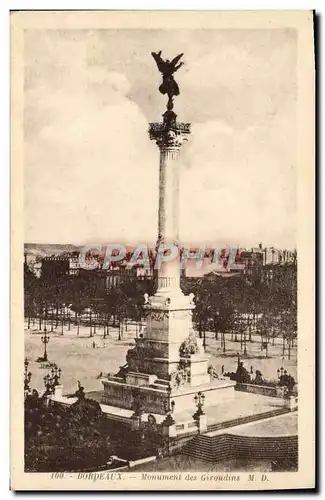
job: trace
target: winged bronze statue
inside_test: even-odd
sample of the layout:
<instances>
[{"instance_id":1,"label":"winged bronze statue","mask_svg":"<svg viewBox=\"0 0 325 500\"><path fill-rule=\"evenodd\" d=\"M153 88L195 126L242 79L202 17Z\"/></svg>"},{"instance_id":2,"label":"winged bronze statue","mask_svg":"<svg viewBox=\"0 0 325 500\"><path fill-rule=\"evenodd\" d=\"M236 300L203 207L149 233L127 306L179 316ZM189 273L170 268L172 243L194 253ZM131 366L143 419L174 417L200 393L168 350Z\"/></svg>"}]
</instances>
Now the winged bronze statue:
<instances>
[{"instance_id":1,"label":"winged bronze statue","mask_svg":"<svg viewBox=\"0 0 325 500\"><path fill-rule=\"evenodd\" d=\"M167 59L163 60L161 56L162 51L156 52L158 53L152 52L150 53L155 60L159 71L162 75L163 80L161 85L159 86L159 90L163 95L167 94L170 102L172 102L174 96L178 96L180 92L178 85L173 76L173 74L185 63L179 62L184 53L179 54L173 59L171 61Z\"/></svg>"}]
</instances>

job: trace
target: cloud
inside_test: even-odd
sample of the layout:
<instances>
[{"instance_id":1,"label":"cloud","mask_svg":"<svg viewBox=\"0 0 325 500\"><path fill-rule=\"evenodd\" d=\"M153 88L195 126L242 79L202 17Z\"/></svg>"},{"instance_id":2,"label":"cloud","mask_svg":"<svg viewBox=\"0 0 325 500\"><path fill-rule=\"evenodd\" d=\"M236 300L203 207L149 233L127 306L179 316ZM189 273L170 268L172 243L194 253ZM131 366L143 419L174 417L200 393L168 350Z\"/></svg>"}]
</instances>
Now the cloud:
<instances>
[{"instance_id":1,"label":"cloud","mask_svg":"<svg viewBox=\"0 0 325 500\"><path fill-rule=\"evenodd\" d=\"M61 73L61 84L53 93L49 92L49 74L39 80L37 85L25 91L27 112L25 127L27 138L25 148L25 221L27 241L68 242L99 241L126 238L134 239L141 235L145 238L155 235L157 210L149 211L143 202L145 198L151 207L157 206L158 173L154 166L158 160L154 145L148 144L147 122L139 107L126 97L130 86L124 74L108 71L102 68L87 68L78 62L74 68L72 60L68 74L60 66L55 68L55 79Z\"/></svg>"},{"instance_id":2,"label":"cloud","mask_svg":"<svg viewBox=\"0 0 325 500\"><path fill-rule=\"evenodd\" d=\"M295 158L283 152L280 146L282 142L293 138L286 133L286 124L280 115L274 121L272 127L249 127L245 130L238 131L219 121L200 124L193 128L193 135L186 151L185 167L182 171L181 194L181 238L192 241L205 240L239 245L256 244L260 241L266 244L291 247L295 245L296 207L295 187L296 177L294 166Z\"/></svg>"},{"instance_id":3,"label":"cloud","mask_svg":"<svg viewBox=\"0 0 325 500\"><path fill-rule=\"evenodd\" d=\"M247 38L234 43L237 34L233 34L233 43L226 43L221 38L218 47L213 50L207 50L198 57L191 58L183 77L184 85L193 86L197 88L206 88L218 86L224 86L231 89L235 88L239 85L246 86L267 85L271 87L288 86L294 85L294 77L291 64L287 61L294 62L295 46L292 42L292 36L279 40L273 39L263 47L260 38L255 40ZM260 52L264 47L265 53Z\"/></svg>"},{"instance_id":4,"label":"cloud","mask_svg":"<svg viewBox=\"0 0 325 500\"><path fill-rule=\"evenodd\" d=\"M144 71L148 64L150 42L145 36L157 37L157 33L142 35L133 32L108 34L91 32L45 31L29 31L26 36L25 105L24 113L25 147L25 240L30 242L77 243L120 240L132 243L154 241L157 231L159 150L147 135L148 117L144 111L152 105L151 114L159 119L163 99L156 90L157 102L146 89L148 78ZM177 101L178 118L193 116L192 134L181 152L180 210L180 237L188 241L213 241L240 244L257 244L260 240L265 244L294 247L296 222L295 191L295 85L293 36L263 34L263 39L241 34L213 34L215 43L208 44L196 33L164 32L160 30L157 46L167 37L171 54L176 42L184 43L190 63L179 76L182 92ZM148 71L156 83L157 77L156 68L152 64ZM123 64L124 57L134 49L137 53Z\"/></svg>"}]
</instances>

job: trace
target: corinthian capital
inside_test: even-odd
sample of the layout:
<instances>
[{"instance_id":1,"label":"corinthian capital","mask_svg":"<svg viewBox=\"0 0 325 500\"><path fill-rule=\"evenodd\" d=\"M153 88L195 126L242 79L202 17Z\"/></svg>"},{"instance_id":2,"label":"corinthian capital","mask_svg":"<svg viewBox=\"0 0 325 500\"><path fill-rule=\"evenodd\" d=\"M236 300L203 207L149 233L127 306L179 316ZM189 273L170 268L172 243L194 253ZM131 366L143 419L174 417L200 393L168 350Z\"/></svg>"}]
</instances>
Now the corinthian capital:
<instances>
[{"instance_id":1,"label":"corinthian capital","mask_svg":"<svg viewBox=\"0 0 325 500\"><path fill-rule=\"evenodd\" d=\"M151 140L155 140L157 144L160 149L179 149L188 138L187 137L191 132L189 123L180 123L176 122L172 125L166 126L166 123L151 123L149 127L149 134Z\"/></svg>"}]
</instances>

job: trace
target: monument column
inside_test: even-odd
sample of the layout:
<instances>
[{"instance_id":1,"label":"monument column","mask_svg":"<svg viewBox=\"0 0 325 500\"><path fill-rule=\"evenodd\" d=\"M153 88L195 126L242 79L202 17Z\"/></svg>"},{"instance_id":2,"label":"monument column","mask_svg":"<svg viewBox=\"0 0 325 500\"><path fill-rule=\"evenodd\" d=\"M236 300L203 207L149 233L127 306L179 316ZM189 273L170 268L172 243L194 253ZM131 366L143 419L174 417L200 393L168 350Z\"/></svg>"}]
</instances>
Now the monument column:
<instances>
[{"instance_id":1,"label":"monument column","mask_svg":"<svg viewBox=\"0 0 325 500\"><path fill-rule=\"evenodd\" d=\"M158 225L158 252L162 253L164 248L169 248L170 244L170 250L165 250L165 254L170 252L170 260L161 262L158 269L158 294L169 293L180 294L180 259L178 242L179 238L179 166L178 160L181 146L187 139L186 135L190 134L190 124L180 124L176 123L176 115L171 111L167 111L164 115L164 123L151 123L149 131L151 139L155 139L160 151L159 184L159 202ZM163 255L158 256L158 263Z\"/></svg>"},{"instance_id":2,"label":"monument column","mask_svg":"<svg viewBox=\"0 0 325 500\"><path fill-rule=\"evenodd\" d=\"M131 409L137 408L137 398L139 397L146 412L158 415L166 415L165 424L182 417L184 410L193 411L194 397L197 392L209 391L208 404L212 406L214 397L220 398L220 388L228 389L222 393L233 395L235 382L212 381L208 372L208 359L204 352L202 340L196 337L192 324L193 294L187 296L183 294L180 287L179 222L179 164L178 159L181 148L191 131L190 123L177 122L177 117L173 110L173 97L179 95L179 88L172 75L183 65L179 61L183 54L179 54L171 61L161 59L161 51L152 54L163 77L159 90L163 95L168 94L167 110L163 113L163 121L149 124L149 138L155 141L159 149L159 199L158 232L156 263L161 262L156 268L158 272L158 287L156 293L152 296L145 295L146 327L135 341L135 346L127 351L126 362L115 375L110 375L103 381L104 389L103 402L110 405ZM172 419L167 408L172 408L173 414Z\"/></svg>"},{"instance_id":3,"label":"monument column","mask_svg":"<svg viewBox=\"0 0 325 500\"><path fill-rule=\"evenodd\" d=\"M163 114L163 121L150 124L149 131L150 139L155 140L159 148L160 157L159 166L159 204L157 254L156 262L159 262L158 269L158 287L154 296L149 298L146 305L147 315L147 326L144 337L144 343L150 346L152 358L145 368L147 372L155 373L159 376L168 380L171 374L177 371L180 358L180 345L193 332L192 321L193 298L182 293L180 286L180 259L178 238L179 224L179 157L180 149L190 133L190 124L176 122L176 115L170 108Z\"/></svg>"}]
</instances>

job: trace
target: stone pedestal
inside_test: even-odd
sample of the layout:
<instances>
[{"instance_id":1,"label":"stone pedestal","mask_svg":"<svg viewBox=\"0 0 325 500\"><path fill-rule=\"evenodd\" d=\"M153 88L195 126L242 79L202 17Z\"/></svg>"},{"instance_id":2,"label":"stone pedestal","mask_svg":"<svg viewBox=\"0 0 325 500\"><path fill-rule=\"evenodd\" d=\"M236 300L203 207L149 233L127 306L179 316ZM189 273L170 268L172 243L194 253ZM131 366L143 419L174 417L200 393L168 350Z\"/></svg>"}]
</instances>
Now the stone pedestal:
<instances>
[{"instance_id":1,"label":"stone pedestal","mask_svg":"<svg viewBox=\"0 0 325 500\"><path fill-rule=\"evenodd\" d=\"M140 424L139 420L139 416L133 414L130 419L131 421L131 429L135 431L139 430Z\"/></svg>"},{"instance_id":2,"label":"stone pedestal","mask_svg":"<svg viewBox=\"0 0 325 500\"><path fill-rule=\"evenodd\" d=\"M203 433L207 431L207 417L204 413L203 415L201 415L197 418L197 422L198 428L199 433Z\"/></svg>"},{"instance_id":3,"label":"stone pedestal","mask_svg":"<svg viewBox=\"0 0 325 500\"><path fill-rule=\"evenodd\" d=\"M291 411L295 411L298 407L298 400L296 396L291 395L289 396L285 396L284 399L284 406Z\"/></svg>"},{"instance_id":4,"label":"stone pedestal","mask_svg":"<svg viewBox=\"0 0 325 500\"><path fill-rule=\"evenodd\" d=\"M54 391L54 396L57 398L62 398L63 394L63 385L56 385Z\"/></svg>"},{"instance_id":5,"label":"stone pedestal","mask_svg":"<svg viewBox=\"0 0 325 500\"><path fill-rule=\"evenodd\" d=\"M170 425L168 425L162 424L162 433L163 437L167 437L169 438L174 437L177 435L176 424Z\"/></svg>"},{"instance_id":6,"label":"stone pedestal","mask_svg":"<svg viewBox=\"0 0 325 500\"><path fill-rule=\"evenodd\" d=\"M283 398L284 396L285 391L285 387L283 386L276 386L276 396L280 398Z\"/></svg>"},{"instance_id":7,"label":"stone pedestal","mask_svg":"<svg viewBox=\"0 0 325 500\"><path fill-rule=\"evenodd\" d=\"M134 409L135 400L139 398L143 412L152 414L165 415L165 409L171 401L175 402L173 417L177 423L182 421L183 415L187 413L186 419L195 409L194 397L199 391L205 395L205 407L215 406L224 401L234 397L234 388L236 383L234 381L216 380L194 387L185 383L178 388L174 386L169 394L168 385L163 379L156 379L155 383L148 385L133 385L126 383L122 377L111 377L102 381L104 388L101 400L102 403L111 406L115 406L130 410ZM143 374L139 373L139 380L143 380Z\"/></svg>"}]
</instances>

